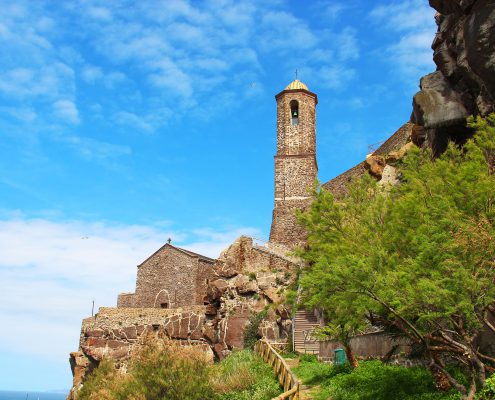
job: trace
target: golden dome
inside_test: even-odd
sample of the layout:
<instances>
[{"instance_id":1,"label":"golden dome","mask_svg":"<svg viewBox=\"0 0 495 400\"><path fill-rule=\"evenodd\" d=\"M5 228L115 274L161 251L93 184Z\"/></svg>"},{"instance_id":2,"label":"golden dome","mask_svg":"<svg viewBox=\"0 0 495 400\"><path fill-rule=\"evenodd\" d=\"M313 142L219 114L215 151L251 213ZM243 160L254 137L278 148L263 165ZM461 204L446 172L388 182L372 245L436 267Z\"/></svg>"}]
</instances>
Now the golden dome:
<instances>
[{"instance_id":1,"label":"golden dome","mask_svg":"<svg viewBox=\"0 0 495 400\"><path fill-rule=\"evenodd\" d=\"M288 85L285 89L286 90L291 90L302 89L307 90L309 91L308 87L303 83L297 79L296 79Z\"/></svg>"}]
</instances>

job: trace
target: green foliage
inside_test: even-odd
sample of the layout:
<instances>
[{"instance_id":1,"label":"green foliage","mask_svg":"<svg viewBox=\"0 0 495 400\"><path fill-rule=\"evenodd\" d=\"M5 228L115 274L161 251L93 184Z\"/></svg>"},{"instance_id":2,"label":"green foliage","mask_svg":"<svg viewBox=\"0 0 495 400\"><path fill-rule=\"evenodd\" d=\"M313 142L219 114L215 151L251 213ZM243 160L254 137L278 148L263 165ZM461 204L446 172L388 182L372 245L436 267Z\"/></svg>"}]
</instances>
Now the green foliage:
<instances>
[{"instance_id":1,"label":"green foliage","mask_svg":"<svg viewBox=\"0 0 495 400\"><path fill-rule=\"evenodd\" d=\"M256 279L256 274L254 272L250 272L248 275L249 281L257 280Z\"/></svg>"},{"instance_id":2,"label":"green foliage","mask_svg":"<svg viewBox=\"0 0 495 400\"><path fill-rule=\"evenodd\" d=\"M147 400L162 399L191 399L207 399L213 397L213 391L209 383L209 372L205 357L199 354L179 348L173 349L180 354L174 354L170 351L161 350L155 346L147 346L131 366L129 371L133 378L123 389L126 398L139 395Z\"/></svg>"},{"instance_id":3,"label":"green foliage","mask_svg":"<svg viewBox=\"0 0 495 400\"><path fill-rule=\"evenodd\" d=\"M339 374L352 372L352 369L348 363L342 366L335 366L331 364L319 362L316 357L311 358L306 355L302 355L300 358L300 364L296 367L293 370L297 377L302 380L303 383L309 385L318 385L326 382L333 377Z\"/></svg>"},{"instance_id":4,"label":"green foliage","mask_svg":"<svg viewBox=\"0 0 495 400\"><path fill-rule=\"evenodd\" d=\"M313 354L302 354L299 359L301 363L302 362L307 362L305 363L312 362L317 362L318 360L317 356Z\"/></svg>"},{"instance_id":5,"label":"green foliage","mask_svg":"<svg viewBox=\"0 0 495 400\"><path fill-rule=\"evenodd\" d=\"M298 252L309 266L300 280L302 299L306 306L323 309L329 322L329 334L342 340L360 332L371 322L397 331L425 348L426 354L436 360L429 349L435 347L435 352L445 351L460 360L465 357L464 345L469 353L470 370L481 377L483 373L482 363L472 340L481 327L488 309L495 301L495 141L495 114L485 119L471 119L469 124L477 133L462 149L451 144L445 153L434 161L428 151L412 150L398 167L402 184L384 191L369 175L350 184L348 196L337 203L330 192L321 189L315 193L316 199L311 208L299 218L308 231L308 247ZM456 332L448 341L444 338L445 332Z\"/></svg>"},{"instance_id":6,"label":"green foliage","mask_svg":"<svg viewBox=\"0 0 495 400\"><path fill-rule=\"evenodd\" d=\"M478 395L477 399L482 400L491 400L495 399L495 374L491 376L485 381L485 384L482 390Z\"/></svg>"},{"instance_id":7,"label":"green foliage","mask_svg":"<svg viewBox=\"0 0 495 400\"><path fill-rule=\"evenodd\" d=\"M314 386L318 385L320 390L314 394L314 400L325 400L330 398L336 400L458 400L460 395L453 393L440 393L436 391L431 374L426 368L418 367L409 368L398 366L391 366L378 361L361 362L359 368L353 370L349 365L340 367L314 361L302 361L300 365L294 369L295 374L307 385Z\"/></svg>"},{"instance_id":8,"label":"green foliage","mask_svg":"<svg viewBox=\"0 0 495 400\"><path fill-rule=\"evenodd\" d=\"M164 347L156 344L149 344L133 358L128 367L128 374L123 374L117 371L111 361L103 360L97 368L92 373L84 384L78 396L78 400L159 400L163 399L172 400L201 400L212 399L215 394L209 382L209 371L207 361L203 352L199 350L175 346Z\"/></svg>"},{"instance_id":9,"label":"green foliage","mask_svg":"<svg viewBox=\"0 0 495 400\"><path fill-rule=\"evenodd\" d=\"M256 342L260 339L258 332L259 327L263 319L266 317L268 308L266 308L262 311L257 313L252 313L249 318L249 323L244 332L244 348L249 349L253 349Z\"/></svg>"},{"instance_id":10,"label":"green foliage","mask_svg":"<svg viewBox=\"0 0 495 400\"><path fill-rule=\"evenodd\" d=\"M445 396L445 394L437 393L434 384L431 374L424 368L418 367L408 368L397 366L386 365L378 361L362 362L359 368L355 369L351 374L341 374L332 379L330 391L333 400L392 400L401 399L405 400L420 399L424 400L429 399L448 399L450 395Z\"/></svg>"},{"instance_id":11,"label":"green foliage","mask_svg":"<svg viewBox=\"0 0 495 400\"><path fill-rule=\"evenodd\" d=\"M277 396L282 392L274 373L270 366L264 362L259 356L248 350L235 351L228 357L214 367L213 378L213 386L218 394L216 399L221 400L268 400Z\"/></svg>"},{"instance_id":12,"label":"green foliage","mask_svg":"<svg viewBox=\"0 0 495 400\"><path fill-rule=\"evenodd\" d=\"M220 363L213 365L208 364L201 350L171 345L167 347L151 344L133 357L129 365L127 374L119 373L112 361L106 360L101 361L99 366L89 376L78 395L78 400L218 400L269 400L282 392L272 368L250 350L245 350L234 352Z\"/></svg>"},{"instance_id":13,"label":"green foliage","mask_svg":"<svg viewBox=\"0 0 495 400\"><path fill-rule=\"evenodd\" d=\"M78 400L83 400L96 399L96 397L91 395L105 388L110 390L119 377L113 361L104 358L99 364L91 373L78 394ZM117 397L103 397L101 398L113 399Z\"/></svg>"}]
</instances>

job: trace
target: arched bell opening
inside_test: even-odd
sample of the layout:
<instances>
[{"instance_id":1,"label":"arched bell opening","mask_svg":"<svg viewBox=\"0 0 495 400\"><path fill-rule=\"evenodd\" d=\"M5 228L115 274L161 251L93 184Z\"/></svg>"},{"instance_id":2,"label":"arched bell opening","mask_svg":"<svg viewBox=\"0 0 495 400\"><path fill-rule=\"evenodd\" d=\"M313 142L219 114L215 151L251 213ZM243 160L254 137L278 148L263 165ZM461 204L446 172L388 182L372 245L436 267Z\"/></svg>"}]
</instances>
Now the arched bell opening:
<instances>
[{"instance_id":1,"label":"arched bell opening","mask_svg":"<svg viewBox=\"0 0 495 400\"><path fill-rule=\"evenodd\" d=\"M298 125L299 123L299 104L297 100L293 100L290 102L291 118L291 124L294 125Z\"/></svg>"}]
</instances>

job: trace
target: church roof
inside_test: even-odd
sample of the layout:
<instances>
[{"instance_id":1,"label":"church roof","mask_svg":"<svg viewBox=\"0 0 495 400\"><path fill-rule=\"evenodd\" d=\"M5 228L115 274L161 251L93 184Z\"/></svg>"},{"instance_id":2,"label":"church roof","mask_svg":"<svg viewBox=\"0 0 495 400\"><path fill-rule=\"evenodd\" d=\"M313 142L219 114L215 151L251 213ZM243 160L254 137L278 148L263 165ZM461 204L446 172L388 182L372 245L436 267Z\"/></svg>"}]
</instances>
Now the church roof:
<instances>
[{"instance_id":1,"label":"church roof","mask_svg":"<svg viewBox=\"0 0 495 400\"><path fill-rule=\"evenodd\" d=\"M308 88L304 83L297 79L296 79L290 83L285 89L286 90L295 90L300 89L309 90Z\"/></svg>"},{"instance_id":2,"label":"church roof","mask_svg":"<svg viewBox=\"0 0 495 400\"><path fill-rule=\"evenodd\" d=\"M145 263L156 255L160 252L166 248L171 248L175 250L185 254L190 257L197 258L200 260L205 261L209 263L213 263L216 261L213 259L202 255L173 245L169 243L166 243L161 247L145 260L140 264L137 266L139 267Z\"/></svg>"}]
</instances>

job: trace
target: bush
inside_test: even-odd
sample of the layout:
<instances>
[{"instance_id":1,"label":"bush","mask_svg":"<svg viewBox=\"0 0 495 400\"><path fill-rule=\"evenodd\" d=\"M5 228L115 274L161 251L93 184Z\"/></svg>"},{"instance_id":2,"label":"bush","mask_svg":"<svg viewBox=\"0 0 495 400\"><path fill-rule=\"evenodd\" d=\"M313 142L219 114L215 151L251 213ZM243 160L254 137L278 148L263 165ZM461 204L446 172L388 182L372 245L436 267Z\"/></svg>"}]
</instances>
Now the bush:
<instances>
[{"instance_id":1,"label":"bush","mask_svg":"<svg viewBox=\"0 0 495 400\"><path fill-rule=\"evenodd\" d=\"M103 359L99 364L90 374L78 394L78 400L109 400L118 399L117 394L117 387L126 380L124 375L120 374L116 368L113 360Z\"/></svg>"},{"instance_id":2,"label":"bush","mask_svg":"<svg viewBox=\"0 0 495 400\"><path fill-rule=\"evenodd\" d=\"M282 393L272 368L250 350L244 350L235 352L221 362L212 366L208 364L203 351L193 347L184 347L168 343L167 345L151 344L140 350L129 362L127 375L118 371L112 361L103 359L100 364L89 376L79 393L78 400L226 400L268 400Z\"/></svg>"},{"instance_id":3,"label":"bush","mask_svg":"<svg viewBox=\"0 0 495 400\"><path fill-rule=\"evenodd\" d=\"M332 379L327 387L327 391L333 400L394 400L398 399L409 400L443 400L460 398L458 394L452 395L437 392L431 374L427 369L420 367L415 367L409 368L397 366L387 365L379 361L370 361L368 362L362 362L359 367L348 374L339 374Z\"/></svg>"},{"instance_id":4,"label":"bush","mask_svg":"<svg viewBox=\"0 0 495 400\"><path fill-rule=\"evenodd\" d=\"M217 395L216 399L221 400L268 400L273 398L281 393L280 387L273 371L269 365L263 362L261 358L248 349L234 352L228 357L218 364L214 366L212 376L212 384Z\"/></svg>"},{"instance_id":5,"label":"bush","mask_svg":"<svg viewBox=\"0 0 495 400\"><path fill-rule=\"evenodd\" d=\"M78 396L78 400L203 400L214 398L214 393L209 382L209 371L207 361L204 352L195 348L178 346L173 344L162 345L156 344L149 344L139 351L128 365L128 374L123 374L115 369L113 362L104 359L98 367L90 374Z\"/></svg>"},{"instance_id":6,"label":"bush","mask_svg":"<svg viewBox=\"0 0 495 400\"><path fill-rule=\"evenodd\" d=\"M491 376L485 381L485 384L482 390L479 394L477 398L477 399L482 400L491 400L495 399L495 374Z\"/></svg>"},{"instance_id":7,"label":"bush","mask_svg":"<svg viewBox=\"0 0 495 400\"><path fill-rule=\"evenodd\" d=\"M249 349L253 349L256 343L259 339L258 331L262 320L266 317L267 313L267 307L262 312L256 313L252 313L249 319L249 324L244 332L244 348Z\"/></svg>"},{"instance_id":8,"label":"bush","mask_svg":"<svg viewBox=\"0 0 495 400\"><path fill-rule=\"evenodd\" d=\"M300 362L299 366L293 369L293 370L296 375L304 384L315 385L325 383L333 377L339 374L352 372L352 367L348 364L340 366L319 362L315 356L311 355L302 355L300 358Z\"/></svg>"}]
</instances>

